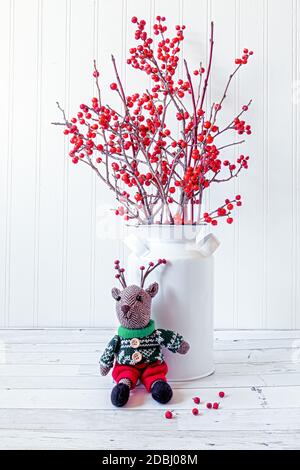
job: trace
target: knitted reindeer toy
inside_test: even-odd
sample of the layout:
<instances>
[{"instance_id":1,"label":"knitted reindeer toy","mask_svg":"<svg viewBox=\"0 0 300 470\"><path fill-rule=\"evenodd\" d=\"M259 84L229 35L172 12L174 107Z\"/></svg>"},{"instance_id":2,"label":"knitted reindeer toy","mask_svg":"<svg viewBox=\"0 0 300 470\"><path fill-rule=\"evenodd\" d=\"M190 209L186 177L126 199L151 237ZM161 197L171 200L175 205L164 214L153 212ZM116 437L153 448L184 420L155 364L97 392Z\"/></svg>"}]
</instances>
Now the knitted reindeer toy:
<instances>
[{"instance_id":1,"label":"knitted reindeer toy","mask_svg":"<svg viewBox=\"0 0 300 470\"><path fill-rule=\"evenodd\" d=\"M113 337L107 346L100 359L100 371L103 376L107 375L113 366L112 376L116 383L111 394L111 402L118 407L122 407L127 403L131 390L136 386L138 379L142 382L148 392L151 392L153 399L165 405L172 397L172 390L166 379L168 368L163 356L161 348L165 347L174 353L186 354L191 346L184 340L182 336L170 330L156 329L155 324L151 317L151 308L152 298L158 293L159 285L155 282L144 288L145 280L151 272L162 264L166 264L166 260L160 258L156 263L150 262L148 268L141 266L141 286L133 285L127 286L124 274L125 270L120 267L119 261L115 261L115 268L118 272L115 276L119 281L123 289L113 288L112 295L116 302L116 311L119 322L118 334Z\"/></svg>"}]
</instances>

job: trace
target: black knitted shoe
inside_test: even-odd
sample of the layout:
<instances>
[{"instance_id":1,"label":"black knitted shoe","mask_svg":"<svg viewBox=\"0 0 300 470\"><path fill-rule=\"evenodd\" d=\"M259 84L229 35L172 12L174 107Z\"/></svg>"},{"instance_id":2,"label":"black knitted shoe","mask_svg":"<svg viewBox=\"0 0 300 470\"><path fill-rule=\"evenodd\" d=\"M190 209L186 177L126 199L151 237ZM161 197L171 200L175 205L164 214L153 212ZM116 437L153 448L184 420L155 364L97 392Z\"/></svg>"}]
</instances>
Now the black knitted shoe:
<instances>
[{"instance_id":1,"label":"black knitted shoe","mask_svg":"<svg viewBox=\"0 0 300 470\"><path fill-rule=\"evenodd\" d=\"M164 404L168 403L171 399L173 395L172 389L168 383L160 380L160 381L155 382L151 389L153 399L162 404Z\"/></svg>"},{"instance_id":2,"label":"black knitted shoe","mask_svg":"<svg viewBox=\"0 0 300 470\"><path fill-rule=\"evenodd\" d=\"M123 383L118 383L120 384L115 385L111 393L111 401L114 406L119 407L123 407L128 401L130 393L130 387L127 385Z\"/></svg>"}]
</instances>

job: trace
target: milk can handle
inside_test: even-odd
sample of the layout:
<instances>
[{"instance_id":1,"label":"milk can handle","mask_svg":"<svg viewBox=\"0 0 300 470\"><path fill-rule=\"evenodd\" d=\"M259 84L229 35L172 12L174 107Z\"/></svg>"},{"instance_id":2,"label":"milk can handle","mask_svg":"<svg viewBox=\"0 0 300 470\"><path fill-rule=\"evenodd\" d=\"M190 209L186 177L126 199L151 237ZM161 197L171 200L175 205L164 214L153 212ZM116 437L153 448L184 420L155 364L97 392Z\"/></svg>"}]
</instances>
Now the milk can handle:
<instances>
[{"instance_id":1,"label":"milk can handle","mask_svg":"<svg viewBox=\"0 0 300 470\"><path fill-rule=\"evenodd\" d=\"M216 251L220 244L220 242L213 234L209 234L202 238L202 235L199 234L196 238L196 247L199 252L205 257L210 256Z\"/></svg>"},{"instance_id":2,"label":"milk can handle","mask_svg":"<svg viewBox=\"0 0 300 470\"><path fill-rule=\"evenodd\" d=\"M149 251L149 249L147 245L137 236L133 234L131 234L124 238L124 244L138 257L145 256Z\"/></svg>"}]
</instances>

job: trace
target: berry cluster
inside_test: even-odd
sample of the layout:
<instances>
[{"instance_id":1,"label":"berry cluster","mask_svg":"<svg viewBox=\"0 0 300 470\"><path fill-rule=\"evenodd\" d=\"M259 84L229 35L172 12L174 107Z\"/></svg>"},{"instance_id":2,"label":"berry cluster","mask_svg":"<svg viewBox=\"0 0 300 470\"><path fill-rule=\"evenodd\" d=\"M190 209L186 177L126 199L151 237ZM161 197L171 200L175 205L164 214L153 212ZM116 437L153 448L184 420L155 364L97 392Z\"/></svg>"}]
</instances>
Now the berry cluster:
<instances>
[{"instance_id":1,"label":"berry cluster","mask_svg":"<svg viewBox=\"0 0 300 470\"><path fill-rule=\"evenodd\" d=\"M242 57L240 58L236 58L235 60L235 64L240 65L240 66L243 65L247 64L250 56L253 55L253 51L250 51L246 48L244 48Z\"/></svg>"},{"instance_id":2,"label":"berry cluster","mask_svg":"<svg viewBox=\"0 0 300 470\"><path fill-rule=\"evenodd\" d=\"M174 78L179 62L180 42L184 40L183 31L186 27L178 25L175 28L176 33L174 37L170 38L165 38L165 34L167 30L167 26L165 24L166 18L162 16L157 16L156 21L153 26L153 36L161 36L157 45L156 54L153 48L153 39L149 37L145 29L146 24L145 20L140 20L136 17L132 17L132 23L136 24L135 39L140 43L135 47L129 48L130 56L127 60L127 64L130 64L133 68L141 70L150 75L153 82L158 84L152 90L154 93L161 92L165 95L177 93L180 97L184 97L184 92L189 88L189 84L184 83L181 79L176 85Z\"/></svg>"},{"instance_id":3,"label":"berry cluster","mask_svg":"<svg viewBox=\"0 0 300 470\"><path fill-rule=\"evenodd\" d=\"M128 65L148 75L152 84L146 91L126 94L113 55L111 59L116 79L110 84L110 91L118 95L124 111L117 110L102 100L101 75L95 63L93 72L97 93L89 102L80 104L78 113L68 119L60 106L64 122L55 124L64 126L64 133L70 140L69 156L74 164L83 163L91 168L100 180L114 192L118 203L115 213L126 220L135 219L141 224L161 223L178 224L208 224L217 225L217 219L225 217L228 223L232 222L231 212L233 207L241 205L237 197L226 199L225 204L210 212L203 212L205 190L213 185L231 180L248 168L249 157L241 155L233 162L221 156L224 148L243 143L244 140L226 143L223 138L233 131L244 138L251 134L251 125L246 122L243 116L248 110L251 102L243 106L238 114L225 126L220 126L218 121L231 81L240 68L247 63L253 52L245 48L241 57L236 60L236 68L229 76L223 96L211 105L205 105L208 85L210 81L214 42L214 25L211 23L210 49L207 67L199 66L190 73L188 65L184 59L184 75L178 76L185 25L176 25L173 33L169 35L165 17L157 16L153 26L152 34L148 31L146 21L134 16L131 21L135 29L134 34L136 44L129 49ZM179 131L171 131L171 123L174 118L178 121Z\"/></svg>"},{"instance_id":4,"label":"berry cluster","mask_svg":"<svg viewBox=\"0 0 300 470\"><path fill-rule=\"evenodd\" d=\"M235 206L239 206L238 207L242 205L241 197L240 195L236 195L235 199L232 200L226 199L224 205L223 205L214 211L210 213L205 212L203 215L204 219L206 223L215 226L219 223L217 219L221 217L226 217L226 222L231 225L233 221L233 217L231 215L233 210Z\"/></svg>"},{"instance_id":5,"label":"berry cluster","mask_svg":"<svg viewBox=\"0 0 300 470\"><path fill-rule=\"evenodd\" d=\"M249 135L251 134L251 125L246 125L245 121L238 118L235 118L234 121L234 129L236 130L239 135L243 135L245 133Z\"/></svg>"}]
</instances>

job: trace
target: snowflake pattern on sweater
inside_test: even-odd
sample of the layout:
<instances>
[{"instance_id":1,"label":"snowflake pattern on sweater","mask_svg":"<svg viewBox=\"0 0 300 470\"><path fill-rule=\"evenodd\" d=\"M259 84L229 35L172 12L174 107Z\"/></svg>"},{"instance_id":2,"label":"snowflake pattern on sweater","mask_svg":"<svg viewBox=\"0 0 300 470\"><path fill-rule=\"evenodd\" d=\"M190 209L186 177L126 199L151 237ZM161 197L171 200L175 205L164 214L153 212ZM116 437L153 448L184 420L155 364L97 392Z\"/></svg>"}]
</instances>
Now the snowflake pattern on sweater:
<instances>
[{"instance_id":1,"label":"snowflake pattern on sweater","mask_svg":"<svg viewBox=\"0 0 300 470\"><path fill-rule=\"evenodd\" d=\"M116 335L110 341L100 358L100 364L109 368L113 367L114 361L115 360L120 364L135 365L136 363L133 357L134 353L137 352L141 354L141 360L137 363L150 363L158 361L164 362L164 357L161 348L164 347L175 353L177 352L183 341L183 337L177 333L170 330L156 329L150 334L143 337L136 336L139 340L139 346L135 348L131 346L131 339Z\"/></svg>"}]
</instances>

